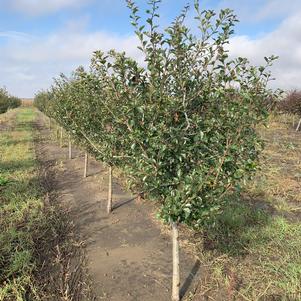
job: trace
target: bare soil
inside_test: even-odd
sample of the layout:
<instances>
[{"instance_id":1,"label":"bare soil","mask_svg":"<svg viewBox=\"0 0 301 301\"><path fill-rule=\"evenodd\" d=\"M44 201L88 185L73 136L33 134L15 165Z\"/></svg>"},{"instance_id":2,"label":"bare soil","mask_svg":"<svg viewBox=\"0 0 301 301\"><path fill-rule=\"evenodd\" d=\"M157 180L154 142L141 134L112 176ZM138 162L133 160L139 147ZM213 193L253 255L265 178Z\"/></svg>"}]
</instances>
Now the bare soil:
<instances>
[{"instance_id":1,"label":"bare soil","mask_svg":"<svg viewBox=\"0 0 301 301\"><path fill-rule=\"evenodd\" d=\"M152 218L153 206L145 202L137 203L135 196L123 190L117 179L114 179L113 188L113 198L114 210L109 216L106 212L107 186L107 169L100 163L92 159L89 160L88 177L83 179L84 153L78 150L73 150L73 160L68 160L68 147L60 148L58 143L50 139L50 131L44 126L43 116L39 113L37 124L39 138L36 146L39 158L44 164L56 164L56 170L53 181L58 199L69 211L75 226L75 230L84 242L86 250L89 273L93 281L94 291L100 300L123 301L161 301L170 300L172 271L172 249L170 235L162 233L159 223L155 223ZM182 284L181 293L187 296L202 273L198 261L182 249L180 254L181 266L181 280Z\"/></svg>"}]
</instances>

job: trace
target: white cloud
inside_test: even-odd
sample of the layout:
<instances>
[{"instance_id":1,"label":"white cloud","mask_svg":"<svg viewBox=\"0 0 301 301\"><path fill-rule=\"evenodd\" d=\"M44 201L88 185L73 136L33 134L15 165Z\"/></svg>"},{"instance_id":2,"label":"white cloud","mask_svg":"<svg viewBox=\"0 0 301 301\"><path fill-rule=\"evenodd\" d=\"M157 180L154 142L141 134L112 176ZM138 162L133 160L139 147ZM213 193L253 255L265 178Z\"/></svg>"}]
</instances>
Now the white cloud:
<instances>
[{"instance_id":1,"label":"white cloud","mask_svg":"<svg viewBox=\"0 0 301 301\"><path fill-rule=\"evenodd\" d=\"M301 1L299 0L290 0L289 3L287 1L279 0L269 0L271 1L266 1L266 2L263 6L259 6L260 8L255 16L256 19L259 20L276 17L286 16L299 10L300 12L301 6Z\"/></svg>"},{"instance_id":2,"label":"white cloud","mask_svg":"<svg viewBox=\"0 0 301 301\"><path fill-rule=\"evenodd\" d=\"M98 50L107 51L114 48L118 51L126 51L128 55L136 58L141 61L143 60L140 52L137 48L138 41L135 36L121 36L103 32L96 32L88 33L83 30L79 32L78 28L71 26L66 30L51 34L45 37L32 37L25 39L16 39L12 37L8 42L0 47L0 65L1 67L0 80L1 85L5 85L12 93L21 97L32 97L37 90L49 88L53 81L53 77L57 77L62 72L68 75L80 65L88 66L93 51ZM11 36L3 32L2 36Z\"/></svg>"},{"instance_id":3,"label":"white cloud","mask_svg":"<svg viewBox=\"0 0 301 301\"><path fill-rule=\"evenodd\" d=\"M93 51L100 49L106 51L113 48L119 51L126 51L128 55L136 58L142 63L143 57L141 53L136 47L138 42L134 35L123 36L105 32L86 32L84 28L86 20L82 19L77 23L69 22L65 29L45 36L35 37L26 34L11 32L0 32L0 38L5 37L6 43L0 43L0 64L1 68L0 77L0 85L6 85L9 90L19 96L30 97L41 88L47 88L51 85L53 77L57 76L62 72L67 75L80 65L88 66ZM249 58L253 64L264 64L263 57L273 54L281 56L272 69L273 76L277 78L273 83L273 87L280 87L286 89L301 88L301 30L301 12L285 19L276 30L258 38L251 38L247 36L236 36L232 38L229 46L232 56L241 56Z\"/></svg>"},{"instance_id":4,"label":"white cloud","mask_svg":"<svg viewBox=\"0 0 301 301\"><path fill-rule=\"evenodd\" d=\"M5 38L17 40L23 40L25 41L31 38L32 36L28 34L20 32L14 31L0 31L0 38Z\"/></svg>"},{"instance_id":5,"label":"white cloud","mask_svg":"<svg viewBox=\"0 0 301 301\"><path fill-rule=\"evenodd\" d=\"M237 36L232 38L230 44L229 48L232 56L241 56L249 58L253 64L263 64L264 62L263 58L273 54L279 56L279 59L272 68L272 75L277 79L272 84L273 87L279 87L285 89L301 88L301 33L299 29L301 28L301 12L300 12L284 20L276 30L258 39L251 39L246 36Z\"/></svg>"},{"instance_id":6,"label":"white cloud","mask_svg":"<svg viewBox=\"0 0 301 301\"><path fill-rule=\"evenodd\" d=\"M126 50L129 54L136 57L137 51L136 49L137 41L134 36L123 37L110 34L103 32L86 33L64 32L59 32L61 33L52 34L45 38L37 38L33 41L23 43L22 47L18 46L17 43L11 43L1 50L14 61L17 62L41 63L46 62L55 62L86 61L91 56L93 51L100 49L106 51L114 48L119 51Z\"/></svg>"},{"instance_id":7,"label":"white cloud","mask_svg":"<svg viewBox=\"0 0 301 301\"><path fill-rule=\"evenodd\" d=\"M284 18L296 12L301 10L301 0L291 0L287 1L279 0L268 0L264 1L260 0L223 0L219 2L218 8L223 8L228 7L233 9L240 19L246 22L255 23L259 21L269 20L275 18Z\"/></svg>"},{"instance_id":8,"label":"white cloud","mask_svg":"<svg viewBox=\"0 0 301 301\"><path fill-rule=\"evenodd\" d=\"M61 10L61 9L79 7L88 3L91 0L2 0L4 5L9 8L13 10L18 11L30 15L41 15L55 12Z\"/></svg>"}]
</instances>

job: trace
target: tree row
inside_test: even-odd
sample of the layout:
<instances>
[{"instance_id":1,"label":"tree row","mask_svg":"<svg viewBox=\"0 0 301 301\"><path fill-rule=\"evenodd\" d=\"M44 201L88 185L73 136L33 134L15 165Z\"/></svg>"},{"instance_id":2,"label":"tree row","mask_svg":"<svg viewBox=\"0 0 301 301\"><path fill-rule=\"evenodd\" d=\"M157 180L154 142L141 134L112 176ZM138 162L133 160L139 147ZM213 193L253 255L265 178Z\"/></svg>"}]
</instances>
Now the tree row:
<instances>
[{"instance_id":1,"label":"tree row","mask_svg":"<svg viewBox=\"0 0 301 301\"><path fill-rule=\"evenodd\" d=\"M216 13L210 10L201 11L197 0L194 4L195 28L186 26L188 7L163 31L159 25L159 0L151 0L145 18L141 18L139 9L133 1L127 1L130 12L131 22L135 30L143 58L142 62L114 50L105 53L101 51L94 51L88 71L81 66L69 77L61 75L48 91L37 93L34 104L50 118L56 120L78 144L97 159L107 165L111 174L112 168L118 168L126 175L130 188L158 204L158 216L171 225L173 232L173 300L179 300L178 224L183 223L196 228L213 221L215 216L221 213L228 194L239 188L256 170L262 143L255 127L267 119L269 99L278 95L267 87L271 75L268 69L276 57L265 57L265 66L252 66L245 57L231 58L227 49L237 18L231 10L226 9ZM107 211L111 211L112 205L109 200Z\"/></svg>"},{"instance_id":2,"label":"tree row","mask_svg":"<svg viewBox=\"0 0 301 301\"><path fill-rule=\"evenodd\" d=\"M21 105L21 101L19 98L12 96L8 93L6 89L2 88L0 88L0 114L7 112L10 109L16 108L20 106Z\"/></svg>"}]
</instances>

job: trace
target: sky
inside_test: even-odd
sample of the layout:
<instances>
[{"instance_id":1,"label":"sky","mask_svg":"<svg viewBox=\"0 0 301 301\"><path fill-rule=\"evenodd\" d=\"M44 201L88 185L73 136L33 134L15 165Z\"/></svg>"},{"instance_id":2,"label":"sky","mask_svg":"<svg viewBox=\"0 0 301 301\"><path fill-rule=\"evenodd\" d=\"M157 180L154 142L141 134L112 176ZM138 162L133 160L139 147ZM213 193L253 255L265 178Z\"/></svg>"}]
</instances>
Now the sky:
<instances>
[{"instance_id":1,"label":"sky","mask_svg":"<svg viewBox=\"0 0 301 301\"><path fill-rule=\"evenodd\" d=\"M93 51L98 50L107 51L111 49L125 51L129 55L141 61L142 56L137 47L137 40L130 22L129 13L125 0L0 0L0 87L5 86L11 94L21 97L32 97L40 90L49 88L55 78L61 73L68 75L80 65L88 66ZM219 10L223 8L230 8L234 10L240 21L230 42L229 48L231 56L241 56L246 57L254 64L258 65L264 62L263 57L274 54L280 57L271 69L274 79L270 87L288 90L301 88L301 0L200 0L200 6L205 9ZM193 0L163 0L160 9L160 23L161 27L167 27L187 3L193 3ZM135 0L143 12L147 6L147 0Z\"/></svg>"}]
</instances>

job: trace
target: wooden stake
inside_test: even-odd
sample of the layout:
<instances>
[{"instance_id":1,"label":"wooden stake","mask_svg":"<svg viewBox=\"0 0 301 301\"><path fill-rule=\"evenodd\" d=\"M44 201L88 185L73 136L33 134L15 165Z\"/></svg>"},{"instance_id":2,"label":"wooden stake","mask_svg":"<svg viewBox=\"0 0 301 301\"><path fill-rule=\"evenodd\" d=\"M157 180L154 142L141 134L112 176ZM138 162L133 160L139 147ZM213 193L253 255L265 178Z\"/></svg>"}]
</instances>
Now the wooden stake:
<instances>
[{"instance_id":1,"label":"wooden stake","mask_svg":"<svg viewBox=\"0 0 301 301\"><path fill-rule=\"evenodd\" d=\"M58 142L59 138L59 128L60 127L56 126L56 139Z\"/></svg>"},{"instance_id":2,"label":"wooden stake","mask_svg":"<svg viewBox=\"0 0 301 301\"><path fill-rule=\"evenodd\" d=\"M108 181L109 179L108 188L108 195L107 212L108 214L112 212L112 166L109 166L109 176Z\"/></svg>"},{"instance_id":3,"label":"wooden stake","mask_svg":"<svg viewBox=\"0 0 301 301\"><path fill-rule=\"evenodd\" d=\"M60 127L60 146L62 149L63 145L63 129L64 128Z\"/></svg>"},{"instance_id":4,"label":"wooden stake","mask_svg":"<svg viewBox=\"0 0 301 301\"><path fill-rule=\"evenodd\" d=\"M301 117L300 119L297 126L296 131L297 132L298 132L301 124Z\"/></svg>"},{"instance_id":5,"label":"wooden stake","mask_svg":"<svg viewBox=\"0 0 301 301\"><path fill-rule=\"evenodd\" d=\"M180 299L180 280L179 259L179 240L178 225L175 221L171 223L172 229L172 236L173 250L172 254L173 258L173 268L172 287L172 301L179 301Z\"/></svg>"},{"instance_id":6,"label":"wooden stake","mask_svg":"<svg viewBox=\"0 0 301 301\"><path fill-rule=\"evenodd\" d=\"M86 150L85 154L85 158L84 173L84 178L88 177L87 176L87 172L88 162L88 153Z\"/></svg>"},{"instance_id":7,"label":"wooden stake","mask_svg":"<svg viewBox=\"0 0 301 301\"><path fill-rule=\"evenodd\" d=\"M68 142L69 146L69 157L68 155L69 159L72 159L72 144L70 134L69 136Z\"/></svg>"}]
</instances>

